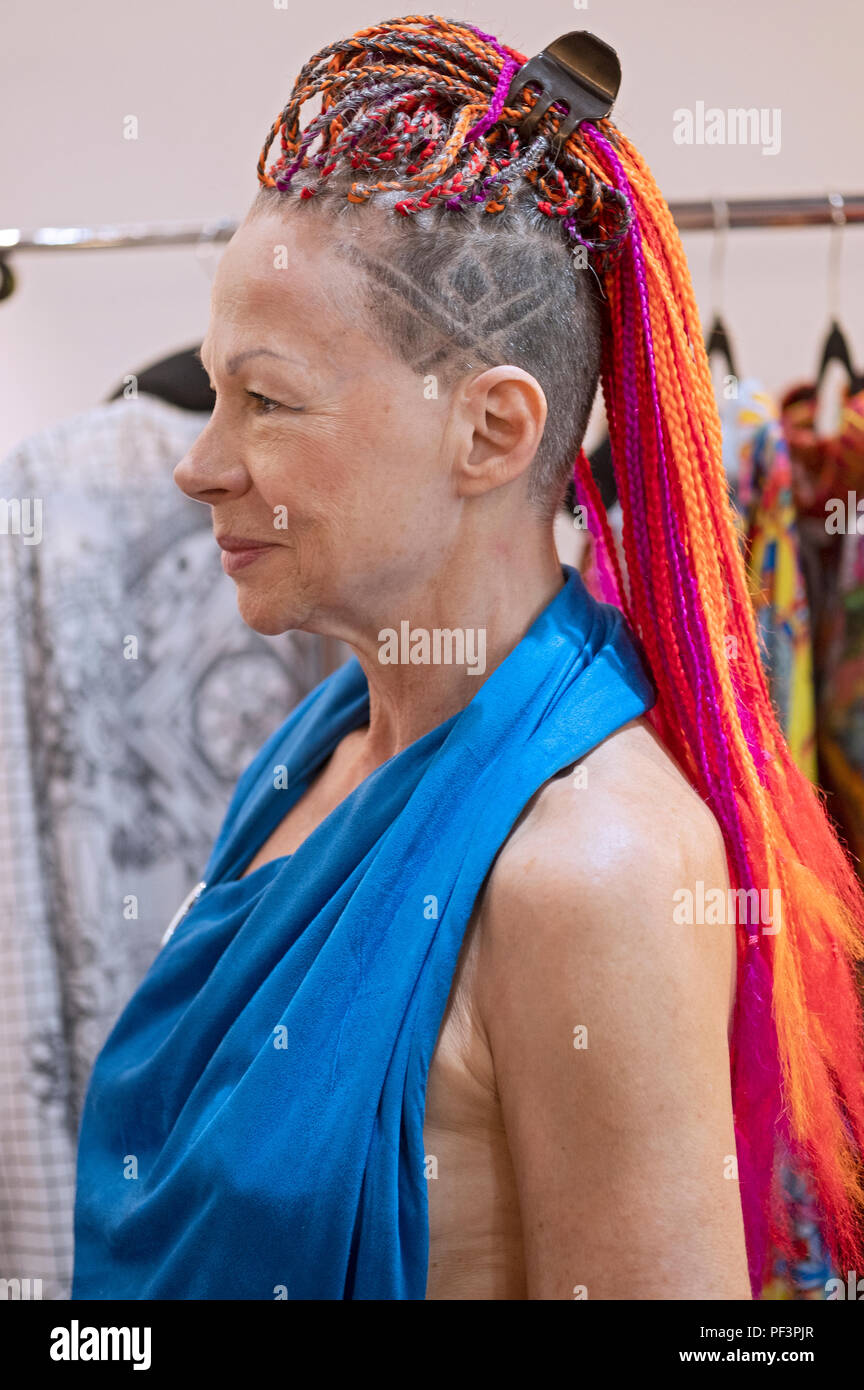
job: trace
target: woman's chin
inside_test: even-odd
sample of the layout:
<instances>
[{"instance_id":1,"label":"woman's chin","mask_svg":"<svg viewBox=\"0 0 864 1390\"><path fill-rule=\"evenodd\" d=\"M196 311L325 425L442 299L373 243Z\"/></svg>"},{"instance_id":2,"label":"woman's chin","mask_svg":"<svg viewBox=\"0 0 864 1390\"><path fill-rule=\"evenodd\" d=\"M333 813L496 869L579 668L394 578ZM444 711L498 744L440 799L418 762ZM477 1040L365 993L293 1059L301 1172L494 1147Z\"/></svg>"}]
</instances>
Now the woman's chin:
<instances>
[{"instance_id":1,"label":"woman's chin","mask_svg":"<svg viewBox=\"0 0 864 1390\"><path fill-rule=\"evenodd\" d=\"M243 621L248 627L264 636L276 636L299 626L302 620L300 614L294 610L292 606L274 602L273 594L245 591L241 588L238 593L238 610Z\"/></svg>"}]
</instances>

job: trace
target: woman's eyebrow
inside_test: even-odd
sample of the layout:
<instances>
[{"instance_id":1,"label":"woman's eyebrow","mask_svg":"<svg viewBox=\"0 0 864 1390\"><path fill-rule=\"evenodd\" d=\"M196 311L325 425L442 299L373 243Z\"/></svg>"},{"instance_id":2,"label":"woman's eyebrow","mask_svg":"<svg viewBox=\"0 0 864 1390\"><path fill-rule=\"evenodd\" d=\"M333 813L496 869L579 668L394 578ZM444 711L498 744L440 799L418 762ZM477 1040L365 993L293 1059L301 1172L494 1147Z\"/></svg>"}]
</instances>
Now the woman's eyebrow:
<instances>
[{"instance_id":1,"label":"woman's eyebrow","mask_svg":"<svg viewBox=\"0 0 864 1390\"><path fill-rule=\"evenodd\" d=\"M252 358L260 356L270 357L285 361L293 360L267 347L259 347L243 351L227 359L226 370L229 375L235 373L242 364Z\"/></svg>"},{"instance_id":2,"label":"woman's eyebrow","mask_svg":"<svg viewBox=\"0 0 864 1390\"><path fill-rule=\"evenodd\" d=\"M288 362L296 360L265 347L258 347L246 350L228 358L226 362L226 372L230 375L235 373L244 362L259 356L265 356ZM201 348L195 350L194 355L201 364L207 370L202 355Z\"/></svg>"}]
</instances>

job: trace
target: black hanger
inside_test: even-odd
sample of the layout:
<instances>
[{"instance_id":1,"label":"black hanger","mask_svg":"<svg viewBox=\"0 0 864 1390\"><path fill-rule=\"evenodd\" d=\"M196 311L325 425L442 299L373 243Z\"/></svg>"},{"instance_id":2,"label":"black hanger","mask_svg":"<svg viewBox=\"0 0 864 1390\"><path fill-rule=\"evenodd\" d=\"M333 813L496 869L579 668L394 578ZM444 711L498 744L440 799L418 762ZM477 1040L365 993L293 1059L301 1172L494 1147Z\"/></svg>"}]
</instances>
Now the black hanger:
<instances>
[{"instance_id":1,"label":"black hanger","mask_svg":"<svg viewBox=\"0 0 864 1390\"><path fill-rule=\"evenodd\" d=\"M837 361L844 367L850 382L850 390L853 395L864 389L864 376L856 371L853 366L848 342L839 322L835 319L831 323L824 345L816 382L816 389L820 388L829 364L833 361Z\"/></svg>"},{"instance_id":2,"label":"black hanger","mask_svg":"<svg viewBox=\"0 0 864 1390\"><path fill-rule=\"evenodd\" d=\"M137 373L137 390L160 398L168 403L195 412L212 411L215 403L215 395L210 388L209 379L195 348L191 347L155 362ZM121 386L114 390L109 399L114 400L125 395L125 388Z\"/></svg>"},{"instance_id":3,"label":"black hanger","mask_svg":"<svg viewBox=\"0 0 864 1390\"><path fill-rule=\"evenodd\" d=\"M716 354L720 354L727 365L730 373L737 381L738 375L730 339L725 324L720 316L715 314L705 341L705 349L709 359Z\"/></svg>"},{"instance_id":4,"label":"black hanger","mask_svg":"<svg viewBox=\"0 0 864 1390\"><path fill-rule=\"evenodd\" d=\"M11 267L6 260L0 258L0 301L4 300L9 297L13 293L15 286L15 277Z\"/></svg>"}]
</instances>

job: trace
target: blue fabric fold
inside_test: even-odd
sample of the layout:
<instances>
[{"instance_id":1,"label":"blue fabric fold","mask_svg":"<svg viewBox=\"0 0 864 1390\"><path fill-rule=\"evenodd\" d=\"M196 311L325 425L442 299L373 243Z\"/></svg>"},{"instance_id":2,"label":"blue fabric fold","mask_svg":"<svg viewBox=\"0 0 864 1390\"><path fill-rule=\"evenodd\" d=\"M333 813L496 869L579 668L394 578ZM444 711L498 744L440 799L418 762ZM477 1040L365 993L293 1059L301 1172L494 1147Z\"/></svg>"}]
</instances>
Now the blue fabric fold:
<instances>
[{"instance_id":1,"label":"blue fabric fold","mask_svg":"<svg viewBox=\"0 0 864 1390\"><path fill-rule=\"evenodd\" d=\"M103 1046L90 1079L79 1136L73 1299L424 1299L429 1238L423 1136L426 1080L465 930L486 874L522 810L543 783L653 705L655 694L638 645L618 610L591 597L577 572L565 565L563 587L463 709L374 770L293 853L238 877L347 732L368 722L368 685L355 657L314 690L266 743L240 779L203 876L207 886L160 952Z\"/></svg>"}]
</instances>

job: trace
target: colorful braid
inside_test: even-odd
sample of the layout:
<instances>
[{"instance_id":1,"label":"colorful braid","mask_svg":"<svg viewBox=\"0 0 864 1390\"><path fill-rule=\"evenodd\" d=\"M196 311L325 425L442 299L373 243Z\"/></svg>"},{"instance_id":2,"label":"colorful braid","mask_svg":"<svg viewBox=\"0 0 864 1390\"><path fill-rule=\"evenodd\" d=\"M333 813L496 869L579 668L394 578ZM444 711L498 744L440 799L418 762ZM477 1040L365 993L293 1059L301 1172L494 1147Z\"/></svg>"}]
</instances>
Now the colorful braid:
<instances>
[{"instance_id":1,"label":"colorful braid","mask_svg":"<svg viewBox=\"0 0 864 1390\"><path fill-rule=\"evenodd\" d=\"M539 136L524 150L513 128L532 106L535 95L527 89L516 109L505 105L511 79L525 58L469 25L432 16L411 16L367 28L318 52L302 67L289 101L271 127L256 168L261 184L287 191L297 170L315 168L320 185L344 158L357 170L373 175L401 162L409 177L353 183L347 196L353 202L365 202L377 192L405 189L407 195L394 209L406 216L442 200L451 209L482 201L488 214L503 211L514 182L524 178L542 194L536 205L549 217L559 217L569 236L587 246L600 269L622 244L631 223L628 202L616 188L596 176L599 172L571 138L557 164L549 158L548 132L557 122L544 116ZM320 93L321 113L301 132L300 108ZM278 135L280 155L268 169L267 156ZM306 185L300 196L313 197L316 188ZM320 136L321 148L311 157L310 148ZM594 238L582 238L582 229L591 226Z\"/></svg>"},{"instance_id":2,"label":"colorful braid","mask_svg":"<svg viewBox=\"0 0 864 1390\"><path fill-rule=\"evenodd\" d=\"M605 596L620 606L641 639L659 691L651 723L720 821L735 889L780 890L782 921L775 935L739 928L737 997L731 1055L738 1161L752 1288L759 1296L771 1244L788 1249L787 1220L775 1175L778 1143L784 1144L811 1177L836 1268L862 1268L864 1053L855 968L864 956L864 897L858 878L825 813L821 797L795 765L776 718L761 665L755 618L721 458L720 424L686 259L669 209L637 149L608 121L582 124L560 150L551 141L558 119L547 112L527 148L515 129L536 98L526 88L515 108L505 102L512 75L527 58L470 25L433 16L412 16L372 26L319 52L303 67L287 105L272 126L257 167L261 184L287 189L297 169L317 168L319 185L344 158L370 181L353 183L348 196L360 203L387 189L405 191L394 210L407 216L440 200L453 210L479 201L492 216L503 209L520 179L534 186L538 208L585 250L606 291L609 330L602 348L602 385L623 522L624 571L619 568L603 509L583 454L576 463L574 485L591 521ZM300 132L300 107L320 92L322 113ZM266 155L278 135L281 154L269 170ZM399 161L408 163L404 178L386 178Z\"/></svg>"}]
</instances>

